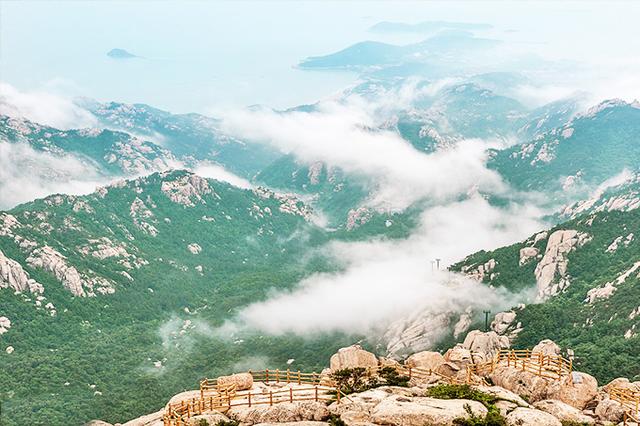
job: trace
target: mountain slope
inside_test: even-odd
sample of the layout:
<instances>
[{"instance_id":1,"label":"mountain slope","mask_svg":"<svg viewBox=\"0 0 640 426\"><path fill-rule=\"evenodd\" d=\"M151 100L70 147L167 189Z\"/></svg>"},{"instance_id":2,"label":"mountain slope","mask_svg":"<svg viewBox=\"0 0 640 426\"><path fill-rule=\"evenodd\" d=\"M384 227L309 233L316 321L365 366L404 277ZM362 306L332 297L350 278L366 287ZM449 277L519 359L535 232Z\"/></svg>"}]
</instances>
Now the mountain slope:
<instances>
[{"instance_id":1,"label":"mountain slope","mask_svg":"<svg viewBox=\"0 0 640 426\"><path fill-rule=\"evenodd\" d=\"M114 184L90 195L79 197L54 195L3 213L0 219L0 316L8 319L11 326L0 334L0 397L3 401L3 422L9 425L36 424L80 424L98 416L115 422L138 416L150 407L160 408L166 398L201 377L216 374L243 360L246 353L255 353L283 367L294 346L300 367L315 368L315 363L345 341L340 338L328 345L323 338L309 341L291 337L276 338L248 335L241 340L212 331L241 306L266 297L270 288L288 288L310 273L330 268L323 259L312 254L313 248L327 240L323 232L308 222L310 210L298 200L263 189L245 190L178 170ZM264 361L246 358L248 364ZM135 401L122 395L138 395Z\"/></svg>"},{"instance_id":2,"label":"mountain slope","mask_svg":"<svg viewBox=\"0 0 640 426\"><path fill-rule=\"evenodd\" d=\"M495 152L489 166L500 172L516 189L525 190L544 191L549 194L556 193L572 188L580 191L580 186L593 187L620 173L625 169L636 170L640 160L640 144L637 136L640 131L640 104L613 100L604 102L577 116L565 125L539 136L532 142L514 146L509 149Z\"/></svg>"},{"instance_id":3,"label":"mountain slope","mask_svg":"<svg viewBox=\"0 0 640 426\"><path fill-rule=\"evenodd\" d=\"M144 104L100 103L88 100L78 102L100 120L102 126L131 133L156 142L182 160L188 163L196 160L207 160L216 162L236 174L249 178L282 154L272 149L265 145L245 142L225 134L220 128L220 120L197 114L173 114Z\"/></svg>"},{"instance_id":4,"label":"mountain slope","mask_svg":"<svg viewBox=\"0 0 640 426\"><path fill-rule=\"evenodd\" d=\"M515 318L502 326L502 332L514 336L516 347L529 347L543 335L571 348L580 356L575 361L577 365L605 382L623 374L638 380L637 360L640 355L638 331L640 327L640 245L637 238L640 227L640 208L628 211L603 211L582 216L535 235L523 242L492 251L473 254L451 268L469 274L489 285L506 287L513 290L536 289L534 303L514 310Z\"/></svg>"}]
</instances>

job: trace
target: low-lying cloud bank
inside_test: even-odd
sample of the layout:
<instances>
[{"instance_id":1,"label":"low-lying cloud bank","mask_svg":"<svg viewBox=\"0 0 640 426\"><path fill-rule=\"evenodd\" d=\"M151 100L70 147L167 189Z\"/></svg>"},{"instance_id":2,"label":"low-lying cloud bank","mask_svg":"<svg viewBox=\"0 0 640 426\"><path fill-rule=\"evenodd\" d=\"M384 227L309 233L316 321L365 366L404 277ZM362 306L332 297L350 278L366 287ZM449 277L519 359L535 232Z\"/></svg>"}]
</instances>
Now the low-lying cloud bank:
<instances>
[{"instance_id":1,"label":"low-lying cloud bank","mask_svg":"<svg viewBox=\"0 0 640 426\"><path fill-rule=\"evenodd\" d=\"M369 105L365 107L361 99L357 97L346 103L327 101L318 104L317 111L310 112L296 111L285 113L269 111L237 111L226 116L223 123L225 130L243 139L272 144L284 153L292 154L299 160L310 164L319 161L331 166L340 168L347 173L368 178L378 187L369 203L374 206L383 205L402 210L420 199L428 198L436 202L441 202L459 194L463 194L473 188L492 193L502 193L507 189L497 173L485 167L487 147L492 146L488 142L477 140L463 141L453 148L428 155L417 150L394 131L379 129L379 124Z\"/></svg>"},{"instance_id":2,"label":"low-lying cloud bank","mask_svg":"<svg viewBox=\"0 0 640 426\"><path fill-rule=\"evenodd\" d=\"M292 291L274 292L267 300L249 305L216 332L229 336L246 329L275 335L291 333L308 336L331 332L355 333L380 338L391 325L418 312L438 313L488 309L495 311L511 307L527 297L523 294L513 295L502 289L492 289L462 275L432 269L432 260L441 258L441 265L445 266L479 250L494 248L523 239L545 226L539 220L544 214L532 204L512 203L507 207L495 207L483 195L506 196L510 190L498 174L486 167L487 148L506 143L501 141L465 140L451 148L430 154L419 151L393 131L381 130L379 111L387 112L398 106L384 102L366 101L355 95L344 101L329 100L317 104L315 110L280 113L268 111L245 111L229 114L224 121L226 130L244 139L268 143L306 163L321 161L329 166L340 168L348 174L364 177L372 184L373 192L366 203L375 208L401 210L421 200L427 202L418 226L409 238L400 240L377 239L357 242L333 242L325 249L340 267L339 272L313 274L305 279ZM411 102L411 96L401 87L398 94L401 103Z\"/></svg>"},{"instance_id":3,"label":"low-lying cloud bank","mask_svg":"<svg viewBox=\"0 0 640 426\"><path fill-rule=\"evenodd\" d=\"M59 129L84 128L97 125L97 119L88 111L78 106L70 99L44 91L21 91L7 83L0 82L0 114L9 116L22 118Z\"/></svg>"},{"instance_id":4,"label":"low-lying cloud bank","mask_svg":"<svg viewBox=\"0 0 640 426\"><path fill-rule=\"evenodd\" d=\"M331 243L330 251L337 262L343 265L341 272L315 274L303 280L295 290L275 293L267 300L249 305L218 331L226 335L245 329L252 329L271 334L292 333L306 335L336 331L374 336L381 336L389 325L418 311L439 312L463 312L470 307L476 311L489 308L494 311L508 308L523 300L524 295L513 295L502 289L492 289L464 276L444 271L433 271L431 260L439 258L444 266L482 248L499 246L524 238L542 227L537 218L541 214L533 207L515 207L503 210L492 206L481 196L476 195L467 200L429 209L422 214L420 226L412 236L405 240L380 240L346 243Z\"/></svg>"},{"instance_id":5,"label":"low-lying cloud bank","mask_svg":"<svg viewBox=\"0 0 640 426\"><path fill-rule=\"evenodd\" d=\"M55 155L35 150L28 145L23 143L0 142L0 209L6 209L11 208L19 204L56 193L79 195L88 194L108 181L97 173L95 168L72 155Z\"/></svg>"}]
</instances>

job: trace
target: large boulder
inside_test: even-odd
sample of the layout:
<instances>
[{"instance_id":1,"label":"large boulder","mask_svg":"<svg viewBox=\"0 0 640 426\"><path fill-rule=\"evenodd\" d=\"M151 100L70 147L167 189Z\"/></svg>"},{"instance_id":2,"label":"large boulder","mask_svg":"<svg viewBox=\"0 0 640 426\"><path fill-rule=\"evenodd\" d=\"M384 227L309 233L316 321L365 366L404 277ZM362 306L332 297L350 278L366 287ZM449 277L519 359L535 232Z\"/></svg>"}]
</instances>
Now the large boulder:
<instances>
[{"instance_id":1,"label":"large boulder","mask_svg":"<svg viewBox=\"0 0 640 426\"><path fill-rule=\"evenodd\" d=\"M556 343L549 339L545 339L540 342L532 349L532 353L541 353L547 356L556 356L561 354L561 349Z\"/></svg>"},{"instance_id":2,"label":"large boulder","mask_svg":"<svg viewBox=\"0 0 640 426\"><path fill-rule=\"evenodd\" d=\"M531 402L534 402L546 399L560 399L552 395L557 394L560 390L560 382L544 379L529 371L522 371L521 369L499 364L489 376L495 385L502 387L512 392L525 397Z\"/></svg>"},{"instance_id":3,"label":"large boulder","mask_svg":"<svg viewBox=\"0 0 640 426\"><path fill-rule=\"evenodd\" d=\"M452 362L445 362L436 369L436 373L437 373L446 377L452 377L456 376L461 372L461 368L456 364Z\"/></svg>"},{"instance_id":4,"label":"large boulder","mask_svg":"<svg viewBox=\"0 0 640 426\"><path fill-rule=\"evenodd\" d=\"M539 410L519 407L514 410L506 416L506 421L508 426L562 426L561 421L552 415Z\"/></svg>"},{"instance_id":5,"label":"large boulder","mask_svg":"<svg viewBox=\"0 0 640 426\"><path fill-rule=\"evenodd\" d=\"M610 382L602 388L605 392L609 393L612 389L617 388L626 389L634 391L640 391L640 386L637 385L638 382L633 383L628 380L630 379L624 378L616 378Z\"/></svg>"},{"instance_id":6,"label":"large boulder","mask_svg":"<svg viewBox=\"0 0 640 426\"><path fill-rule=\"evenodd\" d=\"M422 426L426 425L439 426L448 426L453 425L456 418L468 418L469 414L465 408L467 405L474 414L480 416L486 415L487 409L479 402L467 400L446 400L422 397L410 398L398 396L385 399L375 406L371 412L370 422L381 425L400 426Z\"/></svg>"},{"instance_id":7,"label":"large boulder","mask_svg":"<svg viewBox=\"0 0 640 426\"><path fill-rule=\"evenodd\" d=\"M353 345L348 347L339 349L337 353L331 356L330 361L330 367L332 371L336 371L347 368L355 368L359 367L368 368L377 368L378 364L378 360L374 354L365 350L359 345Z\"/></svg>"},{"instance_id":8,"label":"large boulder","mask_svg":"<svg viewBox=\"0 0 640 426\"><path fill-rule=\"evenodd\" d=\"M444 356L445 361L449 362L454 363L460 367L466 366L468 364L473 363L470 349L463 347L460 343L452 348L448 349Z\"/></svg>"},{"instance_id":9,"label":"large boulder","mask_svg":"<svg viewBox=\"0 0 640 426\"><path fill-rule=\"evenodd\" d=\"M217 382L218 386L226 386L234 384L238 391L251 389L253 386L253 376L249 373L239 373L228 376L221 376L217 378Z\"/></svg>"},{"instance_id":10,"label":"large boulder","mask_svg":"<svg viewBox=\"0 0 640 426\"><path fill-rule=\"evenodd\" d=\"M505 334L508 329L511 325L516 319L517 315L514 311L509 311L507 312L501 312L495 315L494 319L490 326L493 331L500 335Z\"/></svg>"},{"instance_id":11,"label":"large boulder","mask_svg":"<svg viewBox=\"0 0 640 426\"><path fill-rule=\"evenodd\" d=\"M276 404L272 406L266 405L256 405L251 407L245 406L239 406L233 407L226 413L229 418L246 425L252 425L260 423L277 423L307 421L321 421L326 420L329 416L329 412L325 403L313 401L306 401L304 402L287 402Z\"/></svg>"},{"instance_id":12,"label":"large boulder","mask_svg":"<svg viewBox=\"0 0 640 426\"><path fill-rule=\"evenodd\" d=\"M588 403L598 396L598 384L596 379L592 376L586 373L578 372L574 372L561 380L559 389L553 395L553 399L558 399L580 410L586 409Z\"/></svg>"},{"instance_id":13,"label":"large boulder","mask_svg":"<svg viewBox=\"0 0 640 426\"><path fill-rule=\"evenodd\" d=\"M604 399L596 406L595 410L595 414L599 420L604 421L612 422L617 424L623 420L624 414L624 409L620 403L616 401L609 399Z\"/></svg>"},{"instance_id":14,"label":"large boulder","mask_svg":"<svg viewBox=\"0 0 640 426\"><path fill-rule=\"evenodd\" d=\"M478 330L474 330L468 333L462 345L462 347L469 350L473 355L473 361L476 362L488 361L494 357L500 349L508 349L510 345L508 337L504 336L499 336L495 331L483 332ZM480 359L476 359L479 355Z\"/></svg>"},{"instance_id":15,"label":"large boulder","mask_svg":"<svg viewBox=\"0 0 640 426\"><path fill-rule=\"evenodd\" d=\"M445 363L445 359L443 355L437 352L427 351L422 351L424 352L419 352L412 355L405 361L405 366L412 368L417 368L433 370L434 371L438 369L441 365Z\"/></svg>"},{"instance_id":16,"label":"large boulder","mask_svg":"<svg viewBox=\"0 0 640 426\"><path fill-rule=\"evenodd\" d=\"M595 423L595 419L586 415L580 410L558 400L542 400L533 404L535 408L550 414L562 421L571 422L587 425L592 425Z\"/></svg>"}]
</instances>

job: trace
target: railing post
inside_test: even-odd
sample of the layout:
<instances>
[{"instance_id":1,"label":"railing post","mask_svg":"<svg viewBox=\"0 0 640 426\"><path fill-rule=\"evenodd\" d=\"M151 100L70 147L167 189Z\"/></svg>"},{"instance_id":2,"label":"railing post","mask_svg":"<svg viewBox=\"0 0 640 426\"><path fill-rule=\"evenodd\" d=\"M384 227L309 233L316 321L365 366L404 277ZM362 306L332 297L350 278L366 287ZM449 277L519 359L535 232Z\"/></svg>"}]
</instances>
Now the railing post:
<instances>
[{"instance_id":1,"label":"railing post","mask_svg":"<svg viewBox=\"0 0 640 426\"><path fill-rule=\"evenodd\" d=\"M269 393L269 402L271 407L273 404L273 393L271 390Z\"/></svg>"},{"instance_id":2,"label":"railing post","mask_svg":"<svg viewBox=\"0 0 640 426\"><path fill-rule=\"evenodd\" d=\"M301 382L301 373L299 369L298 371L298 383L300 386Z\"/></svg>"},{"instance_id":3,"label":"railing post","mask_svg":"<svg viewBox=\"0 0 640 426\"><path fill-rule=\"evenodd\" d=\"M341 392L338 388L336 391L337 398L337 402L339 405L340 401L341 395Z\"/></svg>"},{"instance_id":4,"label":"railing post","mask_svg":"<svg viewBox=\"0 0 640 426\"><path fill-rule=\"evenodd\" d=\"M251 407L251 392L249 392L248 395L248 406Z\"/></svg>"},{"instance_id":5,"label":"railing post","mask_svg":"<svg viewBox=\"0 0 640 426\"><path fill-rule=\"evenodd\" d=\"M269 370L267 369L265 370L265 374L266 378L265 378L267 385L269 382Z\"/></svg>"},{"instance_id":6,"label":"railing post","mask_svg":"<svg viewBox=\"0 0 640 426\"><path fill-rule=\"evenodd\" d=\"M290 370L291 369L287 368L287 372L286 377L288 385L290 382Z\"/></svg>"},{"instance_id":7,"label":"railing post","mask_svg":"<svg viewBox=\"0 0 640 426\"><path fill-rule=\"evenodd\" d=\"M315 400L317 403L318 399L318 388L316 384L315 389Z\"/></svg>"}]
</instances>

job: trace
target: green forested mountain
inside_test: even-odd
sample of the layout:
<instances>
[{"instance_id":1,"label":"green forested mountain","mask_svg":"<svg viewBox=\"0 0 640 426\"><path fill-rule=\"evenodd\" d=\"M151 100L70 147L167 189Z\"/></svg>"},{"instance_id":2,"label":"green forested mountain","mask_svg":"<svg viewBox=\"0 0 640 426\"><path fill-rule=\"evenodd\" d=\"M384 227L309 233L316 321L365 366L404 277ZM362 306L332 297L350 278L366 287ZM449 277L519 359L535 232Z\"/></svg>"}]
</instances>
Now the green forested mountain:
<instances>
[{"instance_id":1,"label":"green forested mountain","mask_svg":"<svg viewBox=\"0 0 640 426\"><path fill-rule=\"evenodd\" d=\"M521 190L545 191L549 195L563 191L584 190L585 186L596 186L627 169L635 170L640 162L640 144L638 140L640 129L640 109L639 104L614 100L606 101L579 115L564 125L539 136L533 141L514 146L509 149L495 152L488 166L499 172L514 187Z\"/></svg>"},{"instance_id":2,"label":"green forested mountain","mask_svg":"<svg viewBox=\"0 0 640 426\"><path fill-rule=\"evenodd\" d=\"M470 256L450 269L474 275L488 285L501 286L517 291L537 288L537 294L531 296L531 302L523 308L516 308L517 318L510 326L508 332L516 330L515 347L531 348L543 335L576 352L576 367L594 375L602 382L607 382L616 377L625 376L639 380L640 374L637 368L640 351L638 332L640 328L640 243L638 237L640 230L640 209L628 211L603 211L581 216L535 235L525 241L489 252L481 251ZM482 264L485 273L478 276L478 269Z\"/></svg>"},{"instance_id":3,"label":"green forested mountain","mask_svg":"<svg viewBox=\"0 0 640 426\"><path fill-rule=\"evenodd\" d=\"M311 272L332 268L323 258L312 255L313 248L326 239L325 232L308 222L310 210L298 200L262 189L244 190L217 181L203 179L183 171L156 174L102 188L92 195L80 197L56 195L17 207L1 215L0 253L2 315L11 321L10 330L2 335L0 358L0 398L3 402L3 424L80 424L95 417L121 422L164 404L169 396L191 387L200 378L234 369L233 365L258 366L265 364L284 367L295 346L296 366L313 369L337 347L347 342L345 337L305 340L291 336L276 338L248 335L238 337L216 334L212 328L231 318L235 309L265 297L270 288L287 288Z\"/></svg>"},{"instance_id":4,"label":"green forested mountain","mask_svg":"<svg viewBox=\"0 0 640 426\"><path fill-rule=\"evenodd\" d=\"M96 171L105 175L119 175L149 172L166 168L175 158L172 153L156 144L135 137L125 132L94 128L66 130L60 130L24 119L0 115L0 141L12 143L25 143L37 151L49 153L55 156L63 156L69 154L94 167Z\"/></svg>"},{"instance_id":5,"label":"green forested mountain","mask_svg":"<svg viewBox=\"0 0 640 426\"><path fill-rule=\"evenodd\" d=\"M246 142L225 134L220 128L220 120L195 113L185 114L173 114L144 104L100 103L89 100L82 100L78 103L89 110L99 121L102 126L124 131L158 143L180 159L188 163L200 160L209 160L217 163L237 174L248 178L282 155L276 150L271 149L266 145Z\"/></svg>"}]
</instances>

